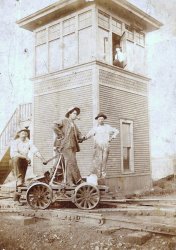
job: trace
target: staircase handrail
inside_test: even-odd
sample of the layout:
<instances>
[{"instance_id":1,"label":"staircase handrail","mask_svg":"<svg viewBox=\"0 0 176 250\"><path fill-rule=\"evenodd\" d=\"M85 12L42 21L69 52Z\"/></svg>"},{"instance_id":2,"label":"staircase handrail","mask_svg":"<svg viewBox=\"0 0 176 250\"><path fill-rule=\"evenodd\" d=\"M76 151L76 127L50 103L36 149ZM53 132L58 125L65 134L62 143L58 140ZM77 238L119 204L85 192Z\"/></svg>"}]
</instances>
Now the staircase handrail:
<instances>
[{"instance_id":1,"label":"staircase handrail","mask_svg":"<svg viewBox=\"0 0 176 250\"><path fill-rule=\"evenodd\" d=\"M1 138L8 126L12 119L15 115L15 114L18 110L18 108L16 108L14 112L10 118L2 131L0 135L0 140Z\"/></svg>"}]
</instances>

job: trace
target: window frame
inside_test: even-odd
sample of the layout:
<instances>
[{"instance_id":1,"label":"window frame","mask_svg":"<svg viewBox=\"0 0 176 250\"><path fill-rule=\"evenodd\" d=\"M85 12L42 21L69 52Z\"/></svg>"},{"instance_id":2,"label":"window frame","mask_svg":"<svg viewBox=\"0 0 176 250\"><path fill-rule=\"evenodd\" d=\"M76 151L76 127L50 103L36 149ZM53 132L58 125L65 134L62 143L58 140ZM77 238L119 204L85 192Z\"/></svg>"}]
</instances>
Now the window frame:
<instances>
[{"instance_id":1,"label":"window frame","mask_svg":"<svg viewBox=\"0 0 176 250\"><path fill-rule=\"evenodd\" d=\"M60 39L61 37L61 23L59 22L55 24L48 27L48 42L50 42L54 40ZM55 35L52 34L56 33L56 29L55 31L50 33L50 29L51 31L54 27L58 26L59 26L59 34Z\"/></svg>"},{"instance_id":2,"label":"window frame","mask_svg":"<svg viewBox=\"0 0 176 250\"><path fill-rule=\"evenodd\" d=\"M111 65L115 67L119 67L115 65L114 66L113 56L112 39L113 33L119 36L123 37L124 32L126 34L125 38L125 51L123 48L122 52L125 53L126 59L122 67L120 68L124 69L127 69L128 71L128 60L127 47L131 45L129 44L133 44L134 49L136 49L138 47L145 49L146 45L146 35L145 31L141 30L140 33L142 36L142 38L138 38L139 42L137 42L137 36L136 32L137 28L134 26L131 23L119 16L115 16L115 14L110 12L111 11L106 10L102 7L99 4L96 12L97 22L97 27L109 31L109 38L111 39L110 44L111 51L112 51L110 55L110 62L105 60L99 60ZM109 26L108 28L103 25L100 24L98 19L100 14L102 14L110 18L109 21ZM114 26L113 22L117 22L122 25L121 30L121 35L120 33L120 29L118 33L118 31L114 29L113 24ZM98 54L96 51L96 55L98 61L99 59ZM142 39L142 42L139 41ZM98 42L98 37L97 40Z\"/></svg>"},{"instance_id":3,"label":"window frame","mask_svg":"<svg viewBox=\"0 0 176 250\"><path fill-rule=\"evenodd\" d=\"M86 11L78 14L78 31L81 31L79 30L85 29L92 26L92 15L93 17L92 9L90 9ZM79 18L82 18L80 17L86 14L90 14L90 23L86 23L85 25L81 25L81 21L83 21ZM82 19L85 20L89 20L89 18L85 18L87 19Z\"/></svg>"},{"instance_id":4,"label":"window frame","mask_svg":"<svg viewBox=\"0 0 176 250\"><path fill-rule=\"evenodd\" d=\"M76 15L72 17L70 17L62 21L62 36L64 37L74 33L76 33L77 29L76 30L77 15Z\"/></svg>"},{"instance_id":5,"label":"window frame","mask_svg":"<svg viewBox=\"0 0 176 250\"><path fill-rule=\"evenodd\" d=\"M140 31L139 32L135 30L135 40L136 44L144 48L145 46L145 33ZM142 44L140 41L142 40ZM141 38L142 35L142 39Z\"/></svg>"},{"instance_id":6,"label":"window frame","mask_svg":"<svg viewBox=\"0 0 176 250\"><path fill-rule=\"evenodd\" d=\"M111 16L105 12L100 9L98 9L98 14L97 18L98 16L97 21L98 21L97 24L98 22L98 27L99 27L105 30L110 31L112 23L111 25L111 17L110 19ZM106 21L101 18L99 17L103 16L107 18L108 20L107 25L108 23L108 27L106 27L100 23L99 22L100 18L101 19L103 23L104 22Z\"/></svg>"},{"instance_id":7,"label":"window frame","mask_svg":"<svg viewBox=\"0 0 176 250\"><path fill-rule=\"evenodd\" d=\"M69 17L67 16L64 17L54 21L46 25L36 29L34 35L35 33L34 50L34 55L33 59L34 63L33 71L34 77L38 77L46 75L52 73L69 68L70 68L70 66L66 67L64 67L64 54L63 56L64 51L62 49L62 59L61 68L54 71L50 71L49 66L49 44L50 42L55 40L60 39L61 43L61 46L64 46L63 42L64 38L65 37L71 34L76 34L77 42L77 63L73 66L79 65L79 61L78 52L79 54L78 48L79 44L78 34L79 30L84 29L85 29L88 27L92 27L94 26L93 21L93 14L94 6L89 6L85 8L76 12L76 13L71 14ZM47 50L46 48L47 56L47 73L37 74L36 63L36 48L42 44L45 44L46 42ZM79 17L82 14L89 12L90 10L91 16L91 23L85 27L79 29L78 25ZM64 33L64 29L63 31L64 26L64 22L72 18L75 19L75 25L74 30ZM56 26L54 25L59 25L60 27L60 33L59 35L55 37L50 39L49 36L49 30L52 26ZM37 41L36 37L38 32L42 31L45 30L46 37L46 41L41 43L37 43Z\"/></svg>"},{"instance_id":8,"label":"window frame","mask_svg":"<svg viewBox=\"0 0 176 250\"><path fill-rule=\"evenodd\" d=\"M134 122L131 120L124 119L120 119L120 133L121 149L121 170L122 174L125 174L134 173ZM124 153L123 148L123 124L125 123L130 124L130 139L131 143L130 156L130 163L129 170L124 171L123 156L123 151Z\"/></svg>"},{"instance_id":9,"label":"window frame","mask_svg":"<svg viewBox=\"0 0 176 250\"><path fill-rule=\"evenodd\" d=\"M110 24L112 27L112 33L116 34L120 36L122 36L123 32L123 22L116 18L112 17L111 22L111 24ZM114 25L113 24L114 21L117 25L117 23L121 25L121 29L118 27ZM115 29L113 28L116 27Z\"/></svg>"},{"instance_id":10,"label":"window frame","mask_svg":"<svg viewBox=\"0 0 176 250\"><path fill-rule=\"evenodd\" d=\"M134 43L135 41L135 33L133 28L129 25L125 23L125 31L127 36L127 40ZM134 35L133 36L133 38L130 38L129 35L130 34ZM132 30L129 30L130 29Z\"/></svg>"},{"instance_id":11,"label":"window frame","mask_svg":"<svg viewBox=\"0 0 176 250\"><path fill-rule=\"evenodd\" d=\"M42 45L46 43L47 43L48 37L47 39L48 33L47 29L48 28L44 27L43 28L36 32L35 35L35 47ZM45 34L41 36L41 34L38 38L38 36L40 33ZM39 39L43 38L42 39L42 40Z\"/></svg>"}]
</instances>

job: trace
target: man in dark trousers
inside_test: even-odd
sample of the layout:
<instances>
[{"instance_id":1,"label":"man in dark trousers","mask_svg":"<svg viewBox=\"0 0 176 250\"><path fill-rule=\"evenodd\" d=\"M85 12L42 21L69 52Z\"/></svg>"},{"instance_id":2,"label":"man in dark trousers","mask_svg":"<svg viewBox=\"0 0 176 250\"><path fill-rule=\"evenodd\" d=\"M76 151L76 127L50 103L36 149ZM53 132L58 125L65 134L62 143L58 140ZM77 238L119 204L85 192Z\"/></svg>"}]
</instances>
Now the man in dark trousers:
<instances>
[{"instance_id":1,"label":"man in dark trousers","mask_svg":"<svg viewBox=\"0 0 176 250\"><path fill-rule=\"evenodd\" d=\"M62 152L62 153L64 157L67 176L66 180L67 184L68 185L72 186L80 184L82 181L81 175L77 164L76 156L76 152L80 151L79 143L83 141L85 139L84 138L76 125L74 121L79 118L78 117L79 113L80 115L80 109L77 107L72 107L70 108L69 108L65 115L65 118L60 121L54 123L53 129L56 135L56 137L54 145L57 151Z\"/></svg>"},{"instance_id":2,"label":"man in dark trousers","mask_svg":"<svg viewBox=\"0 0 176 250\"><path fill-rule=\"evenodd\" d=\"M25 182L25 178L28 165L28 164L30 160L29 156L29 152L33 153L36 156L43 162L45 162L45 160L38 150L29 139L29 130L25 128L18 131L16 139L12 141L10 149L11 163L14 170L17 182L17 187L23 186Z\"/></svg>"}]
</instances>

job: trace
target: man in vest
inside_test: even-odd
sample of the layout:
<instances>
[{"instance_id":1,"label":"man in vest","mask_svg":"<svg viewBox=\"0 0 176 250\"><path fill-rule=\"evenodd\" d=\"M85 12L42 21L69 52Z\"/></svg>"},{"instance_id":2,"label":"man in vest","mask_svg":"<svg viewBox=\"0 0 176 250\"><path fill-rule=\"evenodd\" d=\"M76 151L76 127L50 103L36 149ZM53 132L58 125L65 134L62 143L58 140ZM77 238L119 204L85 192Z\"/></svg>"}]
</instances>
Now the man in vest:
<instances>
[{"instance_id":1,"label":"man in vest","mask_svg":"<svg viewBox=\"0 0 176 250\"><path fill-rule=\"evenodd\" d=\"M72 186L77 185L82 182L82 180L80 172L77 163L76 157L76 153L80 151L79 143L83 141L83 137L81 133L75 123L75 120L78 119L78 115L80 114L80 109L77 107L72 107L67 110L67 111L65 115L65 118L60 121L58 121L54 122L54 124L53 129L56 135L56 137L54 145L56 149L60 152L62 152L65 162L66 171L67 175L67 185L68 185Z\"/></svg>"}]
</instances>

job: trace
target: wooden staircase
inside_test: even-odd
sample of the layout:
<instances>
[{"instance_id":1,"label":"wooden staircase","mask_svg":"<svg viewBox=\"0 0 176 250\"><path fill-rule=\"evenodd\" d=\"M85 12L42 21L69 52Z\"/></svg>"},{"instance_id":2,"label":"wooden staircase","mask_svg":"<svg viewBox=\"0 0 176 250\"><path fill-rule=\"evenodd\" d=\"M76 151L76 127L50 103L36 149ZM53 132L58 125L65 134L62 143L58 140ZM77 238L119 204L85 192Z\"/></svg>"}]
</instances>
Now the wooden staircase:
<instances>
[{"instance_id":1,"label":"wooden staircase","mask_svg":"<svg viewBox=\"0 0 176 250\"><path fill-rule=\"evenodd\" d=\"M26 103L28 104L23 104L18 107L13 114L9 120L7 124L0 135L0 184L3 184L12 169L10 165L9 166L10 154L10 144L11 140L15 137L18 130L19 129L24 127L25 126L30 126L31 122L32 114L32 104L30 103Z\"/></svg>"}]
</instances>

